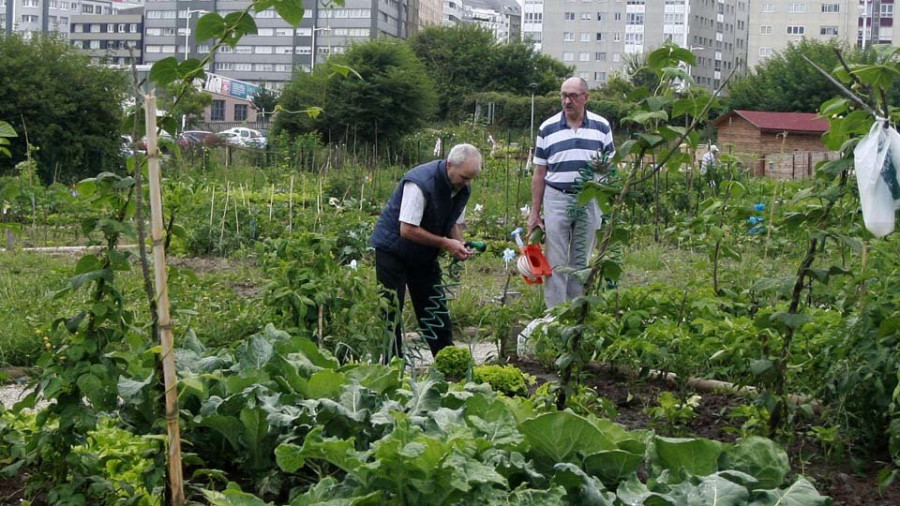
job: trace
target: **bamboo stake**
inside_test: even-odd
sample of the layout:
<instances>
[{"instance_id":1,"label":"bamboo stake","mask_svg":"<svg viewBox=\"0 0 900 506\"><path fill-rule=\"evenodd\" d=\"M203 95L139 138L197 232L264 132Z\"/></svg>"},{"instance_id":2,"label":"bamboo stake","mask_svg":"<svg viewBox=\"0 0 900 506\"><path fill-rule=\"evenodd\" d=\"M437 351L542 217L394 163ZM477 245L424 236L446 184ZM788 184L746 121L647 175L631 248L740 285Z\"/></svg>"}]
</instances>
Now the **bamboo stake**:
<instances>
[{"instance_id":1,"label":"bamboo stake","mask_svg":"<svg viewBox=\"0 0 900 506\"><path fill-rule=\"evenodd\" d=\"M161 188L161 179L159 163L160 156L157 144L156 107L156 98L153 94L145 95L146 113L145 119L147 136L147 148L149 176L152 237L155 283L155 294L158 306L159 324L159 334L162 350L162 363L165 392L166 423L168 438L168 458L169 484L172 504L176 506L185 505L181 457L180 432L178 420L177 381L172 328L167 282L167 271L164 245Z\"/></svg>"},{"instance_id":2,"label":"bamboo stake","mask_svg":"<svg viewBox=\"0 0 900 506\"><path fill-rule=\"evenodd\" d=\"M290 181L289 204L289 217L288 230L292 232L292 224L293 206L294 184L294 178L292 175Z\"/></svg>"},{"instance_id":3,"label":"bamboo stake","mask_svg":"<svg viewBox=\"0 0 900 506\"><path fill-rule=\"evenodd\" d=\"M230 192L230 183L226 183L226 196L225 201L220 227L220 234L219 247L221 252L222 245L224 240L224 235L225 221L227 216L229 200Z\"/></svg>"},{"instance_id":4,"label":"bamboo stake","mask_svg":"<svg viewBox=\"0 0 900 506\"><path fill-rule=\"evenodd\" d=\"M213 186L212 189L211 206L210 210L209 227L211 228L213 224L214 213L215 201L216 186Z\"/></svg>"},{"instance_id":5,"label":"bamboo stake","mask_svg":"<svg viewBox=\"0 0 900 506\"><path fill-rule=\"evenodd\" d=\"M270 199L269 210L269 221L271 221L273 217L274 197L275 190L274 186L276 185L272 184L271 187Z\"/></svg>"}]
</instances>

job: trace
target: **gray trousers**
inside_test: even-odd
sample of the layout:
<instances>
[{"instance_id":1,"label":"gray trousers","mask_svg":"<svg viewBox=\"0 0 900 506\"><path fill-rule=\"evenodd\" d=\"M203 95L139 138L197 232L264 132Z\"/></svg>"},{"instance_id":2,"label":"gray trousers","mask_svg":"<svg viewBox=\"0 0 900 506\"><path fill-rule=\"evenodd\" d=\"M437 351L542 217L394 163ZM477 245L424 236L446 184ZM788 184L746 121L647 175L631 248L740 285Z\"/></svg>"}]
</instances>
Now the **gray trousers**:
<instances>
[{"instance_id":1,"label":"gray trousers","mask_svg":"<svg viewBox=\"0 0 900 506\"><path fill-rule=\"evenodd\" d=\"M553 271L553 275L545 278L545 300L547 307L551 308L563 302L583 294L583 285L576 276L558 271L558 267L569 267L575 269L583 269L587 266L596 242L596 231L601 223L602 214L595 200L580 208L583 212L572 212L576 207L576 196L568 194L547 186L543 198L543 216L546 235L545 244L545 255Z\"/></svg>"}]
</instances>

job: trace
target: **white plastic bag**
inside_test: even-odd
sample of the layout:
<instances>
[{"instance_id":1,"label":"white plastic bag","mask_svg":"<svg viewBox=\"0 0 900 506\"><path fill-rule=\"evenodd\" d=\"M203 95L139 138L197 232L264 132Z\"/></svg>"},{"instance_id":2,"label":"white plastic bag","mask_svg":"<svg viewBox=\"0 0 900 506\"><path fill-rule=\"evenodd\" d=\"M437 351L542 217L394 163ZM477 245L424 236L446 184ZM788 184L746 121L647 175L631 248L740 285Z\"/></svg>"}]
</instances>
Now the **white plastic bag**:
<instances>
[{"instance_id":1,"label":"white plastic bag","mask_svg":"<svg viewBox=\"0 0 900 506\"><path fill-rule=\"evenodd\" d=\"M875 236L884 237L895 229L895 209L900 208L900 183L897 178L900 165L900 134L892 127L888 126L884 120L879 120L874 123L866 137L858 144L854 151L854 159L856 175L860 197L864 223L867 229Z\"/></svg>"}]
</instances>

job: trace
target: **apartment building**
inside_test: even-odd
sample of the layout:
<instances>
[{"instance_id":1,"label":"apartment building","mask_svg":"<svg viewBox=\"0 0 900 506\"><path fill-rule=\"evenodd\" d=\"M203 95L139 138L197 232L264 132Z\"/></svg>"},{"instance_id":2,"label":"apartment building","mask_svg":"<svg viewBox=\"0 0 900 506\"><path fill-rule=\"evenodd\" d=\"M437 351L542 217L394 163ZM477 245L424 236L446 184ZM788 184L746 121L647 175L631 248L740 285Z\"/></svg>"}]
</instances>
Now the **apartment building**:
<instances>
[{"instance_id":1,"label":"apartment building","mask_svg":"<svg viewBox=\"0 0 900 506\"><path fill-rule=\"evenodd\" d=\"M330 55L343 53L350 44L374 39L385 36L405 39L415 27L410 25L408 0L346 0L343 7L321 0L308 3L300 28L293 28L270 9L253 14L258 34L244 37L235 48L223 47L216 55L210 71L230 78L255 84L264 84L271 89L278 89L288 82L295 71L310 71ZM211 41L197 41L194 32L198 18L208 11L214 10L222 16L245 9L250 2L235 0L149 0L146 5L145 20L144 59L148 64L174 55L180 59L205 56L211 49Z\"/></svg>"},{"instance_id":2,"label":"apartment building","mask_svg":"<svg viewBox=\"0 0 900 506\"><path fill-rule=\"evenodd\" d=\"M575 73L586 80L591 88L604 84L614 72L621 72L625 67L626 60L651 51L669 41L692 50L698 62L688 68L696 84L714 90L733 70L746 68L748 18L749 14L748 0L567 0L561 2L544 2L542 20L541 51L575 68Z\"/></svg>"},{"instance_id":3,"label":"apartment building","mask_svg":"<svg viewBox=\"0 0 900 506\"><path fill-rule=\"evenodd\" d=\"M8 34L17 33L22 35L24 39L28 40L35 34L53 34L66 39L70 31L71 17L77 15L110 15L116 13L117 5L108 0L0 0L0 26L4 33Z\"/></svg>"},{"instance_id":4,"label":"apartment building","mask_svg":"<svg viewBox=\"0 0 900 506\"><path fill-rule=\"evenodd\" d=\"M890 42L890 34L893 4L869 1L869 11L870 15L876 3L880 3L884 14L874 21L877 25L885 23L883 31L878 30L879 26L872 27L872 17L861 16L861 4L856 0L793 0L787 1L765 0L752 3L750 17L750 30L748 40L748 68L752 69L767 58L786 49L790 42L799 42L802 38L824 40L835 39L853 45L863 41L864 36L871 44L873 31L876 38L880 40L879 31L885 37L884 42ZM861 30L863 21L866 25L866 31Z\"/></svg>"},{"instance_id":5,"label":"apartment building","mask_svg":"<svg viewBox=\"0 0 900 506\"><path fill-rule=\"evenodd\" d=\"M505 43L522 40L522 9L515 0L444 0L443 22L446 26L462 23L472 23L483 27L492 33L496 42Z\"/></svg>"},{"instance_id":6,"label":"apartment building","mask_svg":"<svg viewBox=\"0 0 900 506\"><path fill-rule=\"evenodd\" d=\"M536 51L540 52L542 47L541 45L543 28L542 24L544 4L543 0L523 0L522 11L522 25L523 41L532 45Z\"/></svg>"},{"instance_id":7,"label":"apartment building","mask_svg":"<svg viewBox=\"0 0 900 506\"><path fill-rule=\"evenodd\" d=\"M73 47L84 50L94 62L110 65L130 66L132 61L136 64L142 63L143 31L143 8L139 7L120 10L118 14L75 15L71 17L69 40Z\"/></svg>"}]
</instances>

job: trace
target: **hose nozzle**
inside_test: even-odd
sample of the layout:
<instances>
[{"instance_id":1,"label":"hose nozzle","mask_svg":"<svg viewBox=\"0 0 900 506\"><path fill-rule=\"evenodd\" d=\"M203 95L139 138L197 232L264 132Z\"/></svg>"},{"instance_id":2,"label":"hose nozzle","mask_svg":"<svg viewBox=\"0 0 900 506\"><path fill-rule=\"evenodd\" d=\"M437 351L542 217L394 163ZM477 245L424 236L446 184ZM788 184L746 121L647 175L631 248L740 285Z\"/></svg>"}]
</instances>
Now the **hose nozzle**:
<instances>
[{"instance_id":1,"label":"hose nozzle","mask_svg":"<svg viewBox=\"0 0 900 506\"><path fill-rule=\"evenodd\" d=\"M487 248L486 242L482 241L468 241L464 243L466 247L473 249L481 253L485 252Z\"/></svg>"}]
</instances>

